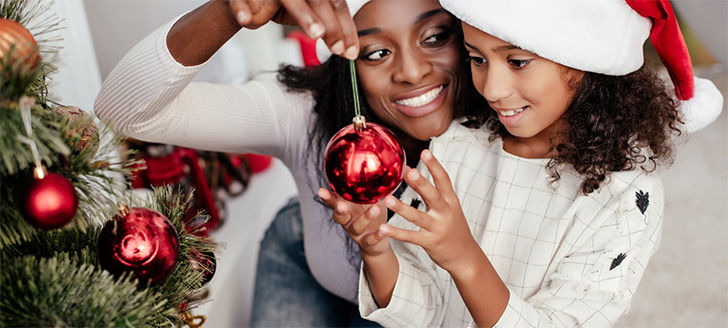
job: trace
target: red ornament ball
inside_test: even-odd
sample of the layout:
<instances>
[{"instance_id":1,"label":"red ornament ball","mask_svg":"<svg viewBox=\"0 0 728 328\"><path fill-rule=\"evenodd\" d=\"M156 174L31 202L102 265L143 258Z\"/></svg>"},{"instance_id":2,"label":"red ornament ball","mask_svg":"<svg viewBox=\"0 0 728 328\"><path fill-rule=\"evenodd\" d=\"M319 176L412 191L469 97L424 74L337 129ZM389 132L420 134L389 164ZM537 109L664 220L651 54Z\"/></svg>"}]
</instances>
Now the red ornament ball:
<instances>
[{"instance_id":1,"label":"red ornament ball","mask_svg":"<svg viewBox=\"0 0 728 328\"><path fill-rule=\"evenodd\" d=\"M26 190L24 195L22 207L25 219L37 228L46 230L55 229L63 226L70 222L74 217L76 213L78 205L78 200L73 185L64 177L55 173L48 173L42 178L33 178Z\"/></svg>"},{"instance_id":2,"label":"red ornament ball","mask_svg":"<svg viewBox=\"0 0 728 328\"><path fill-rule=\"evenodd\" d=\"M142 208L131 208L124 211L106 223L100 234L98 241L98 254L101 266L105 269L114 274L131 271L139 280L143 286L148 282L153 285L166 279L176 266L179 250L179 243L176 230L170 221L160 213L150 209Z\"/></svg>"},{"instance_id":3,"label":"red ornament ball","mask_svg":"<svg viewBox=\"0 0 728 328\"><path fill-rule=\"evenodd\" d=\"M38 66L40 62L40 55L38 45L30 32L20 24L12 20L4 18L0 18L0 64L11 65L14 69L18 67L27 72L35 70Z\"/></svg>"},{"instance_id":4,"label":"red ornament ball","mask_svg":"<svg viewBox=\"0 0 728 328\"><path fill-rule=\"evenodd\" d=\"M351 124L343 128L332 137L325 150L324 166L325 174L332 189L344 198L355 203L366 204L374 203L396 190L401 183L406 160L404 150L392 132L383 126L373 123L366 123L365 127L359 131Z\"/></svg>"}]
</instances>

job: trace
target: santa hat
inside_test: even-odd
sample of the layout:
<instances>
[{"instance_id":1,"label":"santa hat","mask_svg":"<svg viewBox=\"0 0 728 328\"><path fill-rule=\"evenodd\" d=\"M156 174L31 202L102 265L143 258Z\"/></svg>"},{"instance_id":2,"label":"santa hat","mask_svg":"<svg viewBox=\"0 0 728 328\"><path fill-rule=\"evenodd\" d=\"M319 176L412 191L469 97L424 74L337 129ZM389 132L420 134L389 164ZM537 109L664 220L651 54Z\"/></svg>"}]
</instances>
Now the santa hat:
<instances>
[{"instance_id":1,"label":"santa hat","mask_svg":"<svg viewBox=\"0 0 728 328\"><path fill-rule=\"evenodd\" d=\"M666 68L675 87L676 98L681 101L680 107L685 121L685 130L692 132L701 129L716 119L722 110L723 97L712 82L693 76L692 63L670 2L666 0L550 0L439 0L442 6L464 22L498 38L562 65L585 71L617 76L632 73L643 65L643 45L648 36Z\"/></svg>"},{"instance_id":2,"label":"santa hat","mask_svg":"<svg viewBox=\"0 0 728 328\"><path fill-rule=\"evenodd\" d=\"M326 61L332 54L322 39L318 39L316 43L316 52L319 62L322 63ZM350 13L353 18L357 12L367 3L372 0L346 0L347 5Z\"/></svg>"}]
</instances>

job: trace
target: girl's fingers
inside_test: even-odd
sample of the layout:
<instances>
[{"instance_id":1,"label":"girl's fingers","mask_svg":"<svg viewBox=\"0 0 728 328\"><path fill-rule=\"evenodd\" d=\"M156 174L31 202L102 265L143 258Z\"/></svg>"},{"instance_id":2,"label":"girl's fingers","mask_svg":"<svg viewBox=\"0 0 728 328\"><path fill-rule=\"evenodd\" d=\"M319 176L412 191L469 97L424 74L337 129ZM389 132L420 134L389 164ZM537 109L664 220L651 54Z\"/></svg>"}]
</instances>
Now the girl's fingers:
<instances>
[{"instance_id":1,"label":"girl's fingers","mask_svg":"<svg viewBox=\"0 0 728 328\"><path fill-rule=\"evenodd\" d=\"M387 237L379 233L379 229L372 229L374 230L370 233L366 234L362 237L361 238L359 242L361 246L366 247L370 247L374 246L383 240Z\"/></svg>"},{"instance_id":2,"label":"girl's fingers","mask_svg":"<svg viewBox=\"0 0 728 328\"><path fill-rule=\"evenodd\" d=\"M247 0L229 0L230 9L239 25L242 26L246 26L251 21L252 15L251 11L246 1Z\"/></svg>"},{"instance_id":3,"label":"girl's fingers","mask_svg":"<svg viewBox=\"0 0 728 328\"><path fill-rule=\"evenodd\" d=\"M345 201L341 200L337 195L324 188L320 188L317 193L319 197L326 206L333 209L333 213L332 217L335 222L344 226L350 224L351 219L353 216Z\"/></svg>"},{"instance_id":4,"label":"girl's fingers","mask_svg":"<svg viewBox=\"0 0 728 328\"><path fill-rule=\"evenodd\" d=\"M427 214L401 202L400 200L390 195L385 198L384 202L387 207L407 220L425 230L430 230L432 226L433 222L431 218Z\"/></svg>"},{"instance_id":5,"label":"girl's fingers","mask_svg":"<svg viewBox=\"0 0 728 328\"><path fill-rule=\"evenodd\" d=\"M311 39L316 39L322 36L326 31L324 26L306 1L302 0L280 0L282 5L286 8L286 12L294 18L298 24Z\"/></svg>"},{"instance_id":6,"label":"girl's fingers","mask_svg":"<svg viewBox=\"0 0 728 328\"><path fill-rule=\"evenodd\" d=\"M436 158L432 154L428 149L424 149L421 154L421 159L424 163L428 169L433 179L436 189L443 193L455 195L451 180L450 180L449 176L445 170Z\"/></svg>"},{"instance_id":7,"label":"girl's fingers","mask_svg":"<svg viewBox=\"0 0 728 328\"><path fill-rule=\"evenodd\" d=\"M348 228L349 232L353 235L360 235L365 232L369 226L371 222L376 221L374 220L382 211L376 206L372 206L361 215L355 218Z\"/></svg>"},{"instance_id":8,"label":"girl's fingers","mask_svg":"<svg viewBox=\"0 0 728 328\"><path fill-rule=\"evenodd\" d=\"M438 190L426 179L420 174L418 170L407 167L404 177L408 185L420 195L421 195L423 200L430 209L439 210L446 208L447 204Z\"/></svg>"},{"instance_id":9,"label":"girl's fingers","mask_svg":"<svg viewBox=\"0 0 728 328\"><path fill-rule=\"evenodd\" d=\"M411 243L417 245L422 246L421 236L423 232L419 231L414 231L397 228L387 224L381 224L379 228L379 233L387 237L401 241Z\"/></svg>"}]
</instances>

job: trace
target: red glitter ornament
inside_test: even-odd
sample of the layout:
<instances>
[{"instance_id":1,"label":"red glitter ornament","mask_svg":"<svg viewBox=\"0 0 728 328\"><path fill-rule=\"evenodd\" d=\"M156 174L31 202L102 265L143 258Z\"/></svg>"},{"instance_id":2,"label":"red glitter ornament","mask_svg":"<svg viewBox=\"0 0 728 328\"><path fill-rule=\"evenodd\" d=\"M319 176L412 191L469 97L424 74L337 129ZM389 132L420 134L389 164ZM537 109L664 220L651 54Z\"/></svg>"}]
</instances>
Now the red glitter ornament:
<instances>
[{"instance_id":1,"label":"red glitter ornament","mask_svg":"<svg viewBox=\"0 0 728 328\"><path fill-rule=\"evenodd\" d=\"M78 200L73 185L64 177L58 174L52 173L46 173L42 167L40 171L36 170L36 174L26 190L23 199L23 210L24 216L28 222L38 228L47 230L54 229L64 226L72 220L76 213L78 204Z\"/></svg>"},{"instance_id":2,"label":"red glitter ornament","mask_svg":"<svg viewBox=\"0 0 728 328\"><path fill-rule=\"evenodd\" d=\"M98 254L101 266L105 269L114 274L130 271L139 279L141 284L145 285L148 281L152 284L159 283L168 277L175 267L179 252L179 243L176 230L170 221L160 213L150 209L142 208L124 209L121 214L106 223L100 234L98 242Z\"/></svg>"},{"instance_id":3,"label":"red glitter ornament","mask_svg":"<svg viewBox=\"0 0 728 328\"><path fill-rule=\"evenodd\" d=\"M377 124L363 122L363 116L362 121L346 126L333 136L326 147L324 168L330 187L345 199L359 204L371 204L376 202L394 191L401 183L406 160L404 150L392 132L386 128Z\"/></svg>"}]
</instances>

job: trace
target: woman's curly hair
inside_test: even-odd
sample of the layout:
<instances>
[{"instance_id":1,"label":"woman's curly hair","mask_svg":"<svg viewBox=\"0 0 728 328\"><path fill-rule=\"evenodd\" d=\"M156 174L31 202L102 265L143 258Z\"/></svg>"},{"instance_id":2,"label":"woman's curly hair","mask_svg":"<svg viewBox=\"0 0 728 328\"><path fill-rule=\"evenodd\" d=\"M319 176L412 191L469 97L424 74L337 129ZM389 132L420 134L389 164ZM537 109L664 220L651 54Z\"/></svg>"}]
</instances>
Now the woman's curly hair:
<instances>
[{"instance_id":1,"label":"woman's curly hair","mask_svg":"<svg viewBox=\"0 0 728 328\"><path fill-rule=\"evenodd\" d=\"M682 134L678 126L683 123L677 108L678 104L668 88L652 69L645 65L637 71L624 76L610 76L586 71L581 80L571 84L575 89L574 97L565 114L565 126L559 133L560 144L555 145L556 155L548 163L546 168L554 184L560 179L559 168L570 164L584 179L580 186L582 193L588 194L598 189L609 176L611 172L631 170L638 167L647 172L654 171L659 163L672 163L673 142L671 136ZM510 135L491 110L486 119L487 127L495 134L491 137Z\"/></svg>"}]
</instances>

